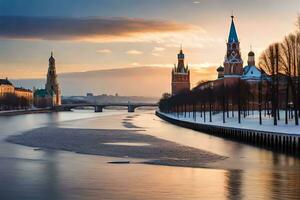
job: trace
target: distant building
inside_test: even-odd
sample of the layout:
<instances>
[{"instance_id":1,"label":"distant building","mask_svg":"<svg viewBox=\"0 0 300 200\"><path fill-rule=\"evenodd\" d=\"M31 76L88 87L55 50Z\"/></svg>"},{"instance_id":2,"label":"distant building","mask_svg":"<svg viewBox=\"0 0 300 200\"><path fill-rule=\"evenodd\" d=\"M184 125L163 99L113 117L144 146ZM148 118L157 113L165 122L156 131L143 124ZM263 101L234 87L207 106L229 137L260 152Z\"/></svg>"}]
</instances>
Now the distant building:
<instances>
[{"instance_id":1,"label":"distant building","mask_svg":"<svg viewBox=\"0 0 300 200\"><path fill-rule=\"evenodd\" d=\"M7 78L5 79L0 79L0 96L4 96L6 94L13 94L14 92L15 87L13 85Z\"/></svg>"},{"instance_id":2,"label":"distant building","mask_svg":"<svg viewBox=\"0 0 300 200\"><path fill-rule=\"evenodd\" d=\"M34 91L34 103L35 107L41 108L52 107L56 105L54 104L56 100L56 95L52 92L49 94L46 89L38 89Z\"/></svg>"},{"instance_id":3,"label":"distant building","mask_svg":"<svg viewBox=\"0 0 300 200\"><path fill-rule=\"evenodd\" d=\"M86 96L89 97L93 97L94 96L93 93L87 93Z\"/></svg>"},{"instance_id":4,"label":"distant building","mask_svg":"<svg viewBox=\"0 0 300 200\"><path fill-rule=\"evenodd\" d=\"M34 105L37 107L52 107L54 106L61 105L61 93L57 78L55 62L52 51L51 53L51 57L49 59L49 64L47 76L47 81L45 85L45 89L38 89L34 91Z\"/></svg>"},{"instance_id":5,"label":"distant building","mask_svg":"<svg viewBox=\"0 0 300 200\"><path fill-rule=\"evenodd\" d=\"M20 87L15 87L15 95L20 98L24 98L28 101L29 105L32 105L33 103L33 91L31 90Z\"/></svg>"},{"instance_id":6,"label":"distant building","mask_svg":"<svg viewBox=\"0 0 300 200\"><path fill-rule=\"evenodd\" d=\"M181 49L179 54L178 55L178 62L177 66L175 65L173 70L172 71L172 95L174 95L184 92L190 91L190 71L187 65L186 67L184 63L185 55L183 54L183 50Z\"/></svg>"},{"instance_id":7,"label":"distant building","mask_svg":"<svg viewBox=\"0 0 300 200\"><path fill-rule=\"evenodd\" d=\"M27 100L30 106L33 102L33 92L31 90L23 88L15 87L7 78L5 79L0 79L0 97L9 94L13 94L20 98L23 98Z\"/></svg>"}]
</instances>

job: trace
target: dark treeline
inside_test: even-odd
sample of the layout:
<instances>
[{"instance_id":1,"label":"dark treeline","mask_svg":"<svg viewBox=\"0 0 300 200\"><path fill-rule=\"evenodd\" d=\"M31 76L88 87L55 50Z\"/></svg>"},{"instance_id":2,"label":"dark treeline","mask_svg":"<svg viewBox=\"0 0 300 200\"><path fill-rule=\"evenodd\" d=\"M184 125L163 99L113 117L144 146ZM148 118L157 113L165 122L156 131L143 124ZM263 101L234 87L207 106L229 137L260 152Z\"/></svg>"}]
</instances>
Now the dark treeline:
<instances>
[{"instance_id":1,"label":"dark treeline","mask_svg":"<svg viewBox=\"0 0 300 200\"><path fill-rule=\"evenodd\" d=\"M241 123L241 118L254 113L255 109L259 114L259 124L262 124L262 115L273 117L273 124L277 125L279 120L284 120L287 125L290 119L294 120L294 125L299 125L300 105L300 15L298 18L298 26L296 31L284 37L283 41L272 44L262 53L259 59L259 67L262 73L260 81L255 82L250 85L241 79L235 84L226 87L224 83L217 86L210 86L203 89L195 89L189 92L172 96L165 93L159 103L159 107L161 111L185 116L192 113L194 120L197 116L196 113L200 111L200 117L203 117L204 121L208 120L212 122L214 114L222 112L223 116L223 122L226 123L226 118L234 117L236 112L239 123ZM284 116L280 116L280 111L284 110ZM209 116L205 115L209 112Z\"/></svg>"},{"instance_id":2,"label":"dark treeline","mask_svg":"<svg viewBox=\"0 0 300 200\"><path fill-rule=\"evenodd\" d=\"M0 110L6 110L23 109L28 109L30 105L30 103L27 99L23 97L19 97L14 94L5 94L4 96L0 96Z\"/></svg>"},{"instance_id":3,"label":"dark treeline","mask_svg":"<svg viewBox=\"0 0 300 200\"><path fill-rule=\"evenodd\" d=\"M238 84L234 84L227 86L223 84L216 86L208 85L202 89L195 89L189 92L181 93L177 95L172 96L169 94L164 94L159 103L159 108L162 112L171 113L176 113L176 115L185 115L183 116L191 115L196 121L196 112L200 113L200 117L205 121L213 122L213 115L219 113L223 113L223 122L226 122L226 118L236 115L234 111L238 111L238 119L241 123L241 118L249 115L251 109L255 109L251 105L254 95L249 84L245 81L239 79Z\"/></svg>"}]
</instances>

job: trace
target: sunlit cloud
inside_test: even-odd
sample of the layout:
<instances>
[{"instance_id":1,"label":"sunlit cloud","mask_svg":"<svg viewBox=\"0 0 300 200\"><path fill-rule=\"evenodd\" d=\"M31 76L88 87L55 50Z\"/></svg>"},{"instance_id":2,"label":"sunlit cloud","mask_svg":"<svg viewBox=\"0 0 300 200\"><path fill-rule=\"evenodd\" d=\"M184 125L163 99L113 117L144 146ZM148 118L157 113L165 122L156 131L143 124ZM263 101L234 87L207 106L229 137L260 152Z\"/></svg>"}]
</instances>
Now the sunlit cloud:
<instances>
[{"instance_id":1,"label":"sunlit cloud","mask_svg":"<svg viewBox=\"0 0 300 200\"><path fill-rule=\"evenodd\" d=\"M125 54L132 55L142 55L143 53L143 52L136 50L130 50L125 52L127 53Z\"/></svg>"},{"instance_id":2,"label":"sunlit cloud","mask_svg":"<svg viewBox=\"0 0 300 200\"><path fill-rule=\"evenodd\" d=\"M148 36L153 34L157 36L161 33L181 32L183 30L189 30L194 27L191 25L183 24L175 22L159 20L153 20L130 18L104 18L96 17L92 18L52 17L40 17L18 16L0 16L0 22L1 26L0 33L0 38L15 39L49 40L65 40L99 42L119 42L142 41L145 39L151 40Z\"/></svg>"},{"instance_id":3,"label":"sunlit cloud","mask_svg":"<svg viewBox=\"0 0 300 200\"><path fill-rule=\"evenodd\" d=\"M156 52L160 52L164 50L164 47L179 47L179 41L183 43L185 47L202 48L205 46L212 46L220 42L224 42L223 39L212 37L201 27L185 23L180 23L171 21L128 18L110 18L90 17L86 18L64 17L50 17L0 16L0 22L1 26L0 33L0 38L11 39L39 40L78 41L102 43L140 43L154 43L160 45L153 50ZM157 56L159 54L155 53L153 54Z\"/></svg>"},{"instance_id":4,"label":"sunlit cloud","mask_svg":"<svg viewBox=\"0 0 300 200\"><path fill-rule=\"evenodd\" d=\"M202 28L198 26L169 21L128 18L103 18L95 17L91 18L59 17L36 17L0 16L0 38L10 39L41 40L75 41L98 43L105 43L109 44L116 43L151 43L155 45L154 49L150 52L150 56L161 57L165 55L165 48L178 48L181 42L185 48L204 48L213 47L224 43L223 38L217 38L208 33ZM100 49L96 53L104 54L108 54L112 53L110 49ZM140 55L144 52L136 51L128 51L127 54L132 55Z\"/></svg>"},{"instance_id":5,"label":"sunlit cloud","mask_svg":"<svg viewBox=\"0 0 300 200\"><path fill-rule=\"evenodd\" d=\"M161 57L163 55L159 53L152 52L151 54L152 56Z\"/></svg>"},{"instance_id":6,"label":"sunlit cloud","mask_svg":"<svg viewBox=\"0 0 300 200\"><path fill-rule=\"evenodd\" d=\"M133 66L141 66L141 64L137 62L134 62L130 64Z\"/></svg>"},{"instance_id":7,"label":"sunlit cloud","mask_svg":"<svg viewBox=\"0 0 300 200\"><path fill-rule=\"evenodd\" d=\"M169 68L174 67L174 64L161 64L157 63L155 64L146 64L143 66L154 67L165 67Z\"/></svg>"},{"instance_id":8,"label":"sunlit cloud","mask_svg":"<svg viewBox=\"0 0 300 200\"><path fill-rule=\"evenodd\" d=\"M98 50L95 52L102 54L109 54L113 52L109 49L100 49L102 50Z\"/></svg>"},{"instance_id":9,"label":"sunlit cloud","mask_svg":"<svg viewBox=\"0 0 300 200\"><path fill-rule=\"evenodd\" d=\"M153 52L160 52L165 51L165 48L163 47L154 47Z\"/></svg>"},{"instance_id":10,"label":"sunlit cloud","mask_svg":"<svg viewBox=\"0 0 300 200\"><path fill-rule=\"evenodd\" d=\"M152 56L160 57L164 55L161 53L165 51L165 48L163 47L154 47L151 53Z\"/></svg>"},{"instance_id":11,"label":"sunlit cloud","mask_svg":"<svg viewBox=\"0 0 300 200\"><path fill-rule=\"evenodd\" d=\"M219 65L217 63L213 63L206 62L202 63L196 64L191 64L188 66L199 69L208 68L215 67L215 68Z\"/></svg>"}]
</instances>

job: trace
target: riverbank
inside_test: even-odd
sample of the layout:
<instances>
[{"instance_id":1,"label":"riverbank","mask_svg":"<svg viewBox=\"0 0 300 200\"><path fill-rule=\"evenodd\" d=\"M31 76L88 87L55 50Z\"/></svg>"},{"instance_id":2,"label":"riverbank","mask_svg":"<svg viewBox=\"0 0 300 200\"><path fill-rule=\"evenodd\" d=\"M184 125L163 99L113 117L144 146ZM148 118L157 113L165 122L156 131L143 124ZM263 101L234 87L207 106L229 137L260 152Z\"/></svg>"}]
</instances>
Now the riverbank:
<instances>
[{"instance_id":1,"label":"riverbank","mask_svg":"<svg viewBox=\"0 0 300 200\"><path fill-rule=\"evenodd\" d=\"M195 130L220 137L238 141L267 149L274 151L285 153L290 155L299 156L300 148L300 137L299 132L290 132L290 128L287 133L278 131L277 132L273 131L278 127L274 127L272 130L262 130L257 126L255 127L249 126L253 129L247 129L242 126L231 124L230 123L221 125L216 122L209 122L207 123L194 121L190 119L180 118L170 114L163 113L159 111L156 111L156 115L164 120L176 125L179 126ZM296 130L299 129L297 125Z\"/></svg>"},{"instance_id":2,"label":"riverbank","mask_svg":"<svg viewBox=\"0 0 300 200\"><path fill-rule=\"evenodd\" d=\"M0 111L0 116L12 116L17 115L32 114L43 113L47 113L56 112L52 109L30 109L26 110L12 110L4 111Z\"/></svg>"},{"instance_id":3,"label":"riverbank","mask_svg":"<svg viewBox=\"0 0 300 200\"><path fill-rule=\"evenodd\" d=\"M270 116L266 116L262 115L262 125L259 124L259 118L258 111L254 111L253 114L251 113L245 117L241 116L241 123L238 123L238 114L239 113L235 112L233 117L231 112L228 118L225 114L225 123L223 123L223 113L212 114L212 122L209 121L209 112L206 112L206 117L204 117L204 114L199 112L196 113L196 118L193 117L193 113L187 113L185 116L182 112L178 115L174 113L164 113L157 110L156 115L160 116L164 116L170 119L177 120L181 122L185 122L195 124L204 125L208 125L214 127L218 127L238 129L250 131L258 131L272 133L277 134L300 135L300 126L296 126L294 123L294 119L289 119L288 124L285 124L285 119L278 120L278 125L276 126L273 125L273 120ZM284 111L282 111L280 116L284 116Z\"/></svg>"},{"instance_id":4,"label":"riverbank","mask_svg":"<svg viewBox=\"0 0 300 200\"><path fill-rule=\"evenodd\" d=\"M114 157L118 157L128 159L132 158L143 159L142 163L171 166L192 167L205 167L205 164L214 162L225 159L226 157L221 156L198 149L182 145L148 135L142 134L142 131L132 130L117 130L95 129L80 129L45 127L37 129L18 135L11 136L6 140L9 142L37 148L70 151L78 153Z\"/></svg>"}]
</instances>

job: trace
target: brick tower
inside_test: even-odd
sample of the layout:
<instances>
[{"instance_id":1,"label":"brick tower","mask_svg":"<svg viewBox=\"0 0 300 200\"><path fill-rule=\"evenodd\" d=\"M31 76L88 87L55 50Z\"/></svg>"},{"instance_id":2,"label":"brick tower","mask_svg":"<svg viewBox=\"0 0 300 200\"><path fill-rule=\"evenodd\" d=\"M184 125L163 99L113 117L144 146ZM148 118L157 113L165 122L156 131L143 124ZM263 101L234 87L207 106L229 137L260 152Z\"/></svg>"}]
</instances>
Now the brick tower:
<instances>
[{"instance_id":1,"label":"brick tower","mask_svg":"<svg viewBox=\"0 0 300 200\"><path fill-rule=\"evenodd\" d=\"M234 22L234 16L231 16L232 20L231 21L231 25L228 39L227 44L227 50L224 61L224 78L228 80L224 82L234 82L234 80L239 78L242 76L243 72L243 61L241 57L240 46L240 44L236 30Z\"/></svg>"},{"instance_id":2,"label":"brick tower","mask_svg":"<svg viewBox=\"0 0 300 200\"><path fill-rule=\"evenodd\" d=\"M183 53L182 47L178 55L178 62L177 66L175 65L173 70L172 71L172 95L174 95L184 92L190 91L190 72L187 65L186 67L184 63L185 56Z\"/></svg>"}]
</instances>

